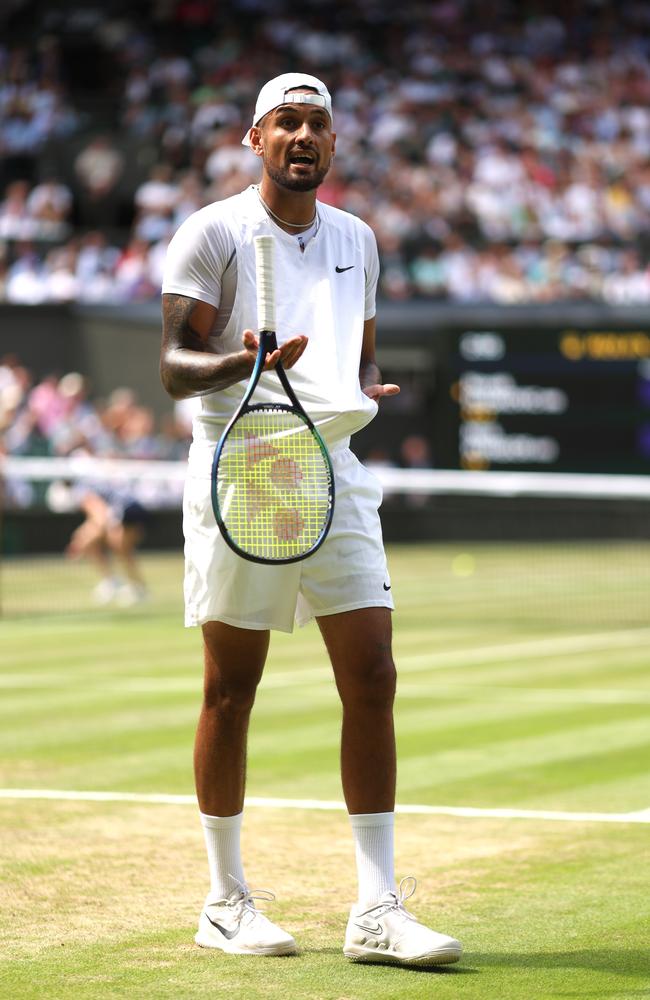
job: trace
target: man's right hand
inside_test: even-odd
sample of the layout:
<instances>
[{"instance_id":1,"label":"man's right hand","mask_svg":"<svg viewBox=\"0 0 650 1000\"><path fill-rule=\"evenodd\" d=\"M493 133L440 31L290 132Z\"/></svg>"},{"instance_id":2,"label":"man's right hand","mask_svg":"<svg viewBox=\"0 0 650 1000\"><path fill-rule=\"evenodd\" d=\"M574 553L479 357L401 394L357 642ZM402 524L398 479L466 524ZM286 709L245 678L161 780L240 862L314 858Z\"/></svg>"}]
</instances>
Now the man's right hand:
<instances>
[{"instance_id":1,"label":"man's right hand","mask_svg":"<svg viewBox=\"0 0 650 1000\"><path fill-rule=\"evenodd\" d=\"M259 342L252 330L248 329L243 332L243 349L226 354L216 354L210 343L211 333L215 327L218 311L213 305L185 296L165 293L163 297L163 332L160 369L163 386L172 398L178 400L215 392L249 378L255 363ZM294 366L306 348L307 336L298 335L286 341L275 351L268 353L264 366L265 370L275 367L280 360L287 370Z\"/></svg>"},{"instance_id":2,"label":"man's right hand","mask_svg":"<svg viewBox=\"0 0 650 1000\"><path fill-rule=\"evenodd\" d=\"M263 370L269 370L274 368L280 360L284 369L291 369L302 355L308 343L308 338L303 335L297 335L283 343L277 350L267 353ZM251 329L246 329L243 334L244 349L252 355L251 371L259 348L259 340Z\"/></svg>"}]
</instances>

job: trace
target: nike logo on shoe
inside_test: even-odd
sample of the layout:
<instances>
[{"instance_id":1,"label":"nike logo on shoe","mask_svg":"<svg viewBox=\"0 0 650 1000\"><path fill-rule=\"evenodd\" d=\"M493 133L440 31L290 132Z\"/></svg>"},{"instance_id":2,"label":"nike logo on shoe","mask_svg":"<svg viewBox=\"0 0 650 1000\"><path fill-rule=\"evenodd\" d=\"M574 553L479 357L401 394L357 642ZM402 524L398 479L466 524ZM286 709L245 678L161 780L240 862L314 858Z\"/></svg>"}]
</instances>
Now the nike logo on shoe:
<instances>
[{"instance_id":1,"label":"nike logo on shoe","mask_svg":"<svg viewBox=\"0 0 650 1000\"><path fill-rule=\"evenodd\" d=\"M338 273L342 273L355 267L355 265L345 266L347 267L341 267L337 265L334 270Z\"/></svg>"},{"instance_id":2,"label":"nike logo on shoe","mask_svg":"<svg viewBox=\"0 0 650 1000\"><path fill-rule=\"evenodd\" d=\"M384 591L388 591L391 589L391 585L386 585L384 582L383 587Z\"/></svg>"},{"instance_id":3,"label":"nike logo on shoe","mask_svg":"<svg viewBox=\"0 0 650 1000\"><path fill-rule=\"evenodd\" d=\"M212 919L206 911L205 915L210 923L228 940L232 940L239 932L240 928L239 926L233 930L229 930L224 927L220 924Z\"/></svg>"},{"instance_id":4,"label":"nike logo on shoe","mask_svg":"<svg viewBox=\"0 0 650 1000\"><path fill-rule=\"evenodd\" d=\"M365 932L374 935L379 935L383 933L383 928L381 924L377 923L373 925L365 924L360 923L355 921L355 925L360 929Z\"/></svg>"}]
</instances>

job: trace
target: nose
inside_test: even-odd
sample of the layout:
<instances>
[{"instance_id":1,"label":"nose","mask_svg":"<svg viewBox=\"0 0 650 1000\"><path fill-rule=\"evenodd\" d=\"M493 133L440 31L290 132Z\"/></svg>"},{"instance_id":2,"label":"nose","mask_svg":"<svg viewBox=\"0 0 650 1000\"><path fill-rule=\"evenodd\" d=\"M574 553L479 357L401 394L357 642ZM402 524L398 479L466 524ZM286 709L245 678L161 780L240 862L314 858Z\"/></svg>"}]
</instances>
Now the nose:
<instances>
[{"instance_id":1,"label":"nose","mask_svg":"<svg viewBox=\"0 0 650 1000\"><path fill-rule=\"evenodd\" d=\"M315 134L309 121L303 121L296 134L296 138L298 142L311 141Z\"/></svg>"}]
</instances>

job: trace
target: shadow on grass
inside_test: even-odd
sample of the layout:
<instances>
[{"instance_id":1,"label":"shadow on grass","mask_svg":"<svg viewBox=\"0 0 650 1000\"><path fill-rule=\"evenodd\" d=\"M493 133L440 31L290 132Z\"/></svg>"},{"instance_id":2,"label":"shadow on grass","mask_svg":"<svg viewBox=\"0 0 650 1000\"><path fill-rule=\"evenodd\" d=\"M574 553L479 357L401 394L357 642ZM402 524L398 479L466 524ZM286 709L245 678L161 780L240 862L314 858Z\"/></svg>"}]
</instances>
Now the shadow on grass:
<instances>
[{"instance_id":1,"label":"shadow on grass","mask_svg":"<svg viewBox=\"0 0 650 1000\"><path fill-rule=\"evenodd\" d=\"M471 953L468 957L477 967L509 967L543 969L582 968L589 970L637 976L648 982L650 978L650 954L639 950L611 949L594 950L596 949L558 952L518 953ZM636 995L649 996L650 990L639 991Z\"/></svg>"},{"instance_id":2,"label":"shadow on grass","mask_svg":"<svg viewBox=\"0 0 650 1000\"><path fill-rule=\"evenodd\" d=\"M476 974L479 970L463 963L462 958L460 964L450 964L434 966L404 966L388 961L361 962L343 959L348 963L349 967L369 972L374 968L380 968L384 970L391 968L403 975L405 971L421 974L455 975L464 974ZM297 957L326 956L342 957L342 952L340 948L332 947L300 947Z\"/></svg>"},{"instance_id":3,"label":"shadow on grass","mask_svg":"<svg viewBox=\"0 0 650 1000\"><path fill-rule=\"evenodd\" d=\"M647 984L650 980L650 954L639 950L624 949L584 950L562 952L514 953L483 953L469 952L456 964L427 967L399 966L393 963L373 963L353 962L349 963L356 968L370 973L373 967L392 968L402 974L406 971L422 974L432 974L448 976L469 975L478 975L489 968L512 968L538 970L584 969L588 971L639 977ZM340 956L340 949L334 947L330 948L307 947L301 948L299 954L306 958L313 956ZM650 997L650 989L631 990L627 987L626 997ZM596 996L616 995L616 990L602 989ZM582 994L562 993L562 997L582 996Z\"/></svg>"}]
</instances>

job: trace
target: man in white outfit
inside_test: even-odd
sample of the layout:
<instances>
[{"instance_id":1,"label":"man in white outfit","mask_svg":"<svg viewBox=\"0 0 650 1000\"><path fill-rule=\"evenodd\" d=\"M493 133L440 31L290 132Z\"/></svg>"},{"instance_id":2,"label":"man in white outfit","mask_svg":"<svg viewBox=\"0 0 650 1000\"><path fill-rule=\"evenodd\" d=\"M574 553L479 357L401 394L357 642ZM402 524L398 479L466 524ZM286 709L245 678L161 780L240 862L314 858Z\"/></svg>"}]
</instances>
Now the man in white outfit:
<instances>
[{"instance_id":1,"label":"man in white outfit","mask_svg":"<svg viewBox=\"0 0 650 1000\"><path fill-rule=\"evenodd\" d=\"M243 140L263 162L262 183L197 212L184 222L170 244L163 283L162 382L173 398L201 397L201 408L195 419L184 506L186 625L201 625L204 643L204 699L195 742L195 777L212 881L195 937L198 944L240 954L288 955L296 950L295 939L261 913L246 882L240 852L249 717L265 663L272 629L287 631L315 617L329 655L342 704L341 765L343 788L355 842L359 895L350 912L343 951L351 960L434 966L459 960L460 942L421 925L403 906L415 885L411 879L396 887L393 854L396 763L393 715L395 672L391 648L392 597L378 514L382 489L349 449L349 436L374 418L381 397L399 392L397 385L383 384L375 359L375 295L379 268L375 238L367 225L355 217L317 201L316 192L329 170L335 147L330 93L320 79L294 72L270 80L260 91L251 128ZM241 401L257 353L254 237L270 234L275 238L278 349L268 354L255 401L284 399L273 369L280 359L300 400L328 443L334 467L336 502L332 527L324 544L305 561L276 567L247 562L230 550L219 533L209 500L212 455L221 432Z\"/></svg>"}]
</instances>

